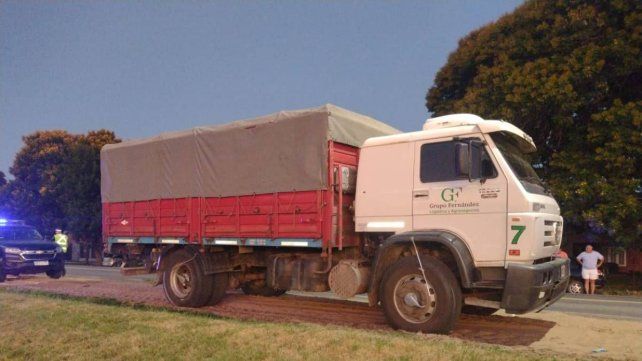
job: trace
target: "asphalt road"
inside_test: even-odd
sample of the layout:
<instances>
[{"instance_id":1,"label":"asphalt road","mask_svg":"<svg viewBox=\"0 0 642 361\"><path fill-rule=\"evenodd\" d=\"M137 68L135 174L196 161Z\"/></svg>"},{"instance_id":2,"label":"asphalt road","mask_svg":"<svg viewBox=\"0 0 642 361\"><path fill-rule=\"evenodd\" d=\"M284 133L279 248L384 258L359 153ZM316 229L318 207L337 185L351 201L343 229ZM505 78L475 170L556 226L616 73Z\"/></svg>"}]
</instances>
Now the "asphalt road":
<instances>
[{"instance_id":1,"label":"asphalt road","mask_svg":"<svg viewBox=\"0 0 642 361\"><path fill-rule=\"evenodd\" d=\"M569 294L542 312L553 311L596 317L642 321L642 297L615 296L595 295L571 295ZM92 278L112 280L127 282L151 282L156 279L154 275L122 276L117 268L77 265L66 265L67 276L77 278ZM314 297L335 298L331 292L321 293L290 292L296 295ZM351 300L361 302L366 302L365 296L360 295Z\"/></svg>"}]
</instances>

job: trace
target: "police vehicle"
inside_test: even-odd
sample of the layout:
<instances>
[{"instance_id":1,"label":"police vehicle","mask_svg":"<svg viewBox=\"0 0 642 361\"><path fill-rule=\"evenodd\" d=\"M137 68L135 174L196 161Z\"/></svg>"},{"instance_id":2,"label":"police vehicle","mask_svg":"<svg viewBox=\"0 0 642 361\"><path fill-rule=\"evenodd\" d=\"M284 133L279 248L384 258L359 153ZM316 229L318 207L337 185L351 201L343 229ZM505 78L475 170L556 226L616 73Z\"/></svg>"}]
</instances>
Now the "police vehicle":
<instances>
[{"instance_id":1,"label":"police vehicle","mask_svg":"<svg viewBox=\"0 0 642 361\"><path fill-rule=\"evenodd\" d=\"M34 227L27 225L22 221L11 220L0 218L0 282L4 282L7 275L34 274L45 273L52 278L57 279L65 275L64 256L62 248L55 243L44 239L42 236Z\"/></svg>"}]
</instances>

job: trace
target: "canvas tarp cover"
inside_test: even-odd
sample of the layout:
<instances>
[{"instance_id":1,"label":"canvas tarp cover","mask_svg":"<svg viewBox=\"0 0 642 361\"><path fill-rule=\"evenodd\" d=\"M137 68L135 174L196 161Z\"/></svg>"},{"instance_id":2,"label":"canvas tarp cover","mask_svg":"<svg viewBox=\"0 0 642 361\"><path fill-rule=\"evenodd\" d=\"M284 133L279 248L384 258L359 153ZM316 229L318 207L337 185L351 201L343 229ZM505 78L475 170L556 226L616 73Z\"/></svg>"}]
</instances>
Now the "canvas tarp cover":
<instances>
[{"instance_id":1,"label":"canvas tarp cover","mask_svg":"<svg viewBox=\"0 0 642 361\"><path fill-rule=\"evenodd\" d=\"M360 147L367 138L398 133L396 129L374 119L331 105L296 111L285 111L254 119L239 121L223 125L199 127L188 130L166 133L150 138L107 145L101 150L101 193L103 202L115 202L188 197L215 197L323 189L327 187L327 172L328 140L353 146Z\"/></svg>"}]
</instances>

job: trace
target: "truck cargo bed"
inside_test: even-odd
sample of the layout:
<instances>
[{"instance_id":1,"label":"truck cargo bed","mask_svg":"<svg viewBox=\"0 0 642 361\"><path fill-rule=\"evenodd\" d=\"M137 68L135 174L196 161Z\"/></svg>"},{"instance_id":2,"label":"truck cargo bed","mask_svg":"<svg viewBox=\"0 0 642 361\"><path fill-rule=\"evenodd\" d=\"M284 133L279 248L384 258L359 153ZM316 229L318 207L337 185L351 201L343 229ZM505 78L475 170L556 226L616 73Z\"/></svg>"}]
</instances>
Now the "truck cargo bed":
<instances>
[{"instance_id":1,"label":"truck cargo bed","mask_svg":"<svg viewBox=\"0 0 642 361\"><path fill-rule=\"evenodd\" d=\"M104 241L111 243L189 243L221 245L320 247L357 245L352 210L354 187L342 185L345 180L355 182L360 145L370 137L398 133L396 129L369 117L328 104L317 108L281 112L259 118L162 134L154 137L107 145L101 151L101 187Z\"/></svg>"},{"instance_id":2,"label":"truck cargo bed","mask_svg":"<svg viewBox=\"0 0 642 361\"><path fill-rule=\"evenodd\" d=\"M164 243L225 245L312 247L320 248L332 244L338 248L357 244L351 213L354 195L336 190L340 166L356 169L358 162L358 148L330 141L328 147L328 159L330 164L327 173L329 187L320 190L282 192L222 197L191 197L103 203L103 235L108 243ZM338 227L336 220L340 215L343 220L341 228L342 237L337 237Z\"/></svg>"}]
</instances>

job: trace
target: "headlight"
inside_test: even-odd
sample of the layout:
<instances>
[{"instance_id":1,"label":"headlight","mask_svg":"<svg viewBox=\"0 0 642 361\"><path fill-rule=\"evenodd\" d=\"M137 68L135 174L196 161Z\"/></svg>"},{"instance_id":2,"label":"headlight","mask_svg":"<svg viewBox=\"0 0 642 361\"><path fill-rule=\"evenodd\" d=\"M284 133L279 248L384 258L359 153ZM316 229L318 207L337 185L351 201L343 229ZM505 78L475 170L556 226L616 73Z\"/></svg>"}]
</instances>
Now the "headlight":
<instances>
[{"instance_id":1,"label":"headlight","mask_svg":"<svg viewBox=\"0 0 642 361\"><path fill-rule=\"evenodd\" d=\"M59 246L57 246L55 250L56 253L62 253L63 251L61 247Z\"/></svg>"},{"instance_id":2,"label":"headlight","mask_svg":"<svg viewBox=\"0 0 642 361\"><path fill-rule=\"evenodd\" d=\"M5 249L5 253L14 254L18 254L22 251L18 248L10 247L6 247Z\"/></svg>"}]
</instances>

